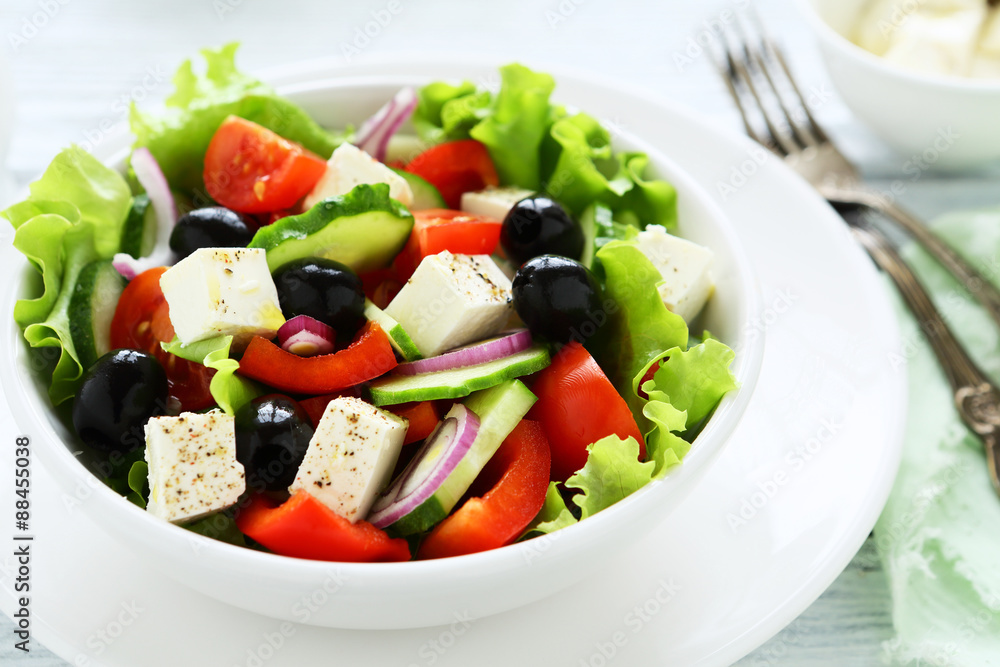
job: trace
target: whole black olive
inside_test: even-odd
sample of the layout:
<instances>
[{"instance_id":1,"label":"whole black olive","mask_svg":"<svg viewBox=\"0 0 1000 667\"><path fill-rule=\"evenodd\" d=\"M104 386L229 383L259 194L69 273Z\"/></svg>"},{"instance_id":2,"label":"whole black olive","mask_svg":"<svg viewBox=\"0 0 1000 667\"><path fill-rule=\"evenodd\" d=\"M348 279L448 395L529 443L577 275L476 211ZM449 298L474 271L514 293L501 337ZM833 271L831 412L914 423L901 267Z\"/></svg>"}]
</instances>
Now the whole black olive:
<instances>
[{"instance_id":1,"label":"whole black olive","mask_svg":"<svg viewBox=\"0 0 1000 667\"><path fill-rule=\"evenodd\" d=\"M570 217L560 204L547 197L535 196L518 201L509 211L503 221L501 231L501 243L510 258L518 264L522 264L532 258L546 254L559 255L572 258L580 258L584 245L584 236L581 226Z\"/></svg>"},{"instance_id":2,"label":"whole black olive","mask_svg":"<svg viewBox=\"0 0 1000 667\"><path fill-rule=\"evenodd\" d=\"M193 210L179 218L171 234L169 242L170 248L182 259L200 248L226 247L231 248L245 247L252 240L253 234L240 215L224 207L210 207Z\"/></svg>"},{"instance_id":3,"label":"whole black olive","mask_svg":"<svg viewBox=\"0 0 1000 667\"><path fill-rule=\"evenodd\" d=\"M127 453L145 445L144 426L150 418L164 413L168 396L168 382L164 368L156 358L146 353L130 349L118 349L103 355L87 372L73 403L72 420L75 429L84 443L102 451Z\"/></svg>"},{"instance_id":4,"label":"whole black olive","mask_svg":"<svg viewBox=\"0 0 1000 667\"><path fill-rule=\"evenodd\" d=\"M584 342L592 336L607 322L608 316L602 303L603 297L601 286L595 275L580 263L564 257L545 255L529 260L518 270L512 282L513 305L518 314L534 335L540 336L556 342L565 343L574 340Z\"/></svg>"},{"instance_id":5,"label":"whole black olive","mask_svg":"<svg viewBox=\"0 0 1000 667\"><path fill-rule=\"evenodd\" d=\"M236 458L244 466L249 488L273 491L287 490L294 480L314 432L307 415L298 403L289 397L281 394L269 394L252 400L237 411L235 417Z\"/></svg>"},{"instance_id":6,"label":"whole black olive","mask_svg":"<svg viewBox=\"0 0 1000 667\"><path fill-rule=\"evenodd\" d=\"M273 275L278 294L280 307L287 320L299 315L307 315L328 325L335 329L340 340L349 340L364 322L365 296L360 278L346 265L330 259L311 257L292 261L281 266Z\"/></svg>"}]
</instances>

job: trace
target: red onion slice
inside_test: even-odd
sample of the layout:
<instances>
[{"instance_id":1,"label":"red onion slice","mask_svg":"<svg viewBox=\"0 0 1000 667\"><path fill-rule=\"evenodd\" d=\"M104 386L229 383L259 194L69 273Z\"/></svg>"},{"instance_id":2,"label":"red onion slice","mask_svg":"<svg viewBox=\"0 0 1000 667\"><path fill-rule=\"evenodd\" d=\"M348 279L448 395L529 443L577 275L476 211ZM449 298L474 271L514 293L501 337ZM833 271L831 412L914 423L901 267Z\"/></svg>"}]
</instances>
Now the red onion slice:
<instances>
[{"instance_id":1,"label":"red onion slice","mask_svg":"<svg viewBox=\"0 0 1000 667\"><path fill-rule=\"evenodd\" d=\"M417 99L415 90L411 87L404 87L393 98L362 124L356 136L354 143L357 147L371 155L380 161L384 161L389 141L402 124L411 116L416 107Z\"/></svg>"},{"instance_id":2,"label":"red onion slice","mask_svg":"<svg viewBox=\"0 0 1000 667\"><path fill-rule=\"evenodd\" d=\"M168 266L176 263L176 257L169 247L169 240L177 219L175 202L168 182L151 152L146 148L137 148L131 156L131 165L137 179L149 197L156 215L157 233L153 251L148 257L134 258L125 253L117 253L113 259L113 266L122 276L129 280L146 270L161 266Z\"/></svg>"},{"instance_id":3,"label":"red onion slice","mask_svg":"<svg viewBox=\"0 0 1000 667\"><path fill-rule=\"evenodd\" d=\"M277 334L280 346L286 351L302 356L311 356L333 352L335 345L336 334L333 328L307 315L299 315L285 322L278 330Z\"/></svg>"},{"instance_id":4,"label":"red onion slice","mask_svg":"<svg viewBox=\"0 0 1000 667\"><path fill-rule=\"evenodd\" d=\"M529 348L532 344L532 338L528 329L517 329L487 340L461 347L434 357L399 364L393 372L403 375L412 375L450 370L490 362L510 356Z\"/></svg>"},{"instance_id":5,"label":"red onion slice","mask_svg":"<svg viewBox=\"0 0 1000 667\"><path fill-rule=\"evenodd\" d=\"M456 404L451 409L407 467L376 501L366 520L379 528L385 528L407 515L431 497L445 481L470 449L479 432L480 421L476 414L461 404Z\"/></svg>"}]
</instances>

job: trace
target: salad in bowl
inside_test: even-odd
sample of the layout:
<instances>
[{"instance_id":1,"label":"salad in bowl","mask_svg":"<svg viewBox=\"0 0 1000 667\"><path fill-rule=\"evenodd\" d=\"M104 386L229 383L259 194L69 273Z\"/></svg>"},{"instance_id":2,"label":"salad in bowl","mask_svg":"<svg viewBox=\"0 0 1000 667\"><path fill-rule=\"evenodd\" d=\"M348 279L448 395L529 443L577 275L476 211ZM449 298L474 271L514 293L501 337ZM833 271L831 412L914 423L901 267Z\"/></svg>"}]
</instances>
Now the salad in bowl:
<instances>
[{"instance_id":1,"label":"salad in bowl","mask_svg":"<svg viewBox=\"0 0 1000 667\"><path fill-rule=\"evenodd\" d=\"M654 176L646 152L613 150L611 133L591 115L552 102L553 78L519 65L503 66L497 93L461 81L399 88L373 116L330 132L300 107L234 67L235 46L205 52L206 74L182 65L165 111L131 113L135 141L125 168L117 170L74 146L57 156L23 201L3 211L32 272L13 311L30 359L44 377L53 414L73 435L72 449L113 490L158 524L237 545L261 558L363 564L396 578L391 561L431 561L497 550L567 531L668 476L683 460L725 396L737 389L733 350L708 331L690 332L713 297L713 250L678 236L677 190Z\"/></svg>"}]
</instances>

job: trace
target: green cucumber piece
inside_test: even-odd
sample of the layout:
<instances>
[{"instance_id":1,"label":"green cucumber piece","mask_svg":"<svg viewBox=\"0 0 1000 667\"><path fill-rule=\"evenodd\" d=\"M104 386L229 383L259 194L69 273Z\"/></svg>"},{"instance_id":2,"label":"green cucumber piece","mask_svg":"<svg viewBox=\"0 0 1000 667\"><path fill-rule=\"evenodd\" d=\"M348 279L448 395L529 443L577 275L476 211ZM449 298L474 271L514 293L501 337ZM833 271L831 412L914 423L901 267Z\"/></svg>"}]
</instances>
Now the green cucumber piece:
<instances>
[{"instance_id":1,"label":"green cucumber piece","mask_svg":"<svg viewBox=\"0 0 1000 667\"><path fill-rule=\"evenodd\" d=\"M401 535L410 535L428 530L447 516L466 492L504 440L523 418L538 398L519 380L508 380L472 395L462 403L480 418L480 427L475 440L466 454L433 495L412 511L390 526L392 532Z\"/></svg>"},{"instance_id":2,"label":"green cucumber piece","mask_svg":"<svg viewBox=\"0 0 1000 667\"><path fill-rule=\"evenodd\" d=\"M371 301L366 298L364 314L366 318L379 324L389 337L391 346L405 361L415 361L423 358L420 352L410 337L401 325L395 319L388 315Z\"/></svg>"},{"instance_id":3,"label":"green cucumber piece","mask_svg":"<svg viewBox=\"0 0 1000 667\"><path fill-rule=\"evenodd\" d=\"M468 395L475 391L489 388L514 378L531 374L548 366L550 359L547 349L539 344L510 356L490 362L446 371L440 371L407 376L391 376L377 380L370 385L371 397L376 406L390 405L414 401L460 398Z\"/></svg>"},{"instance_id":4,"label":"green cucumber piece","mask_svg":"<svg viewBox=\"0 0 1000 667\"><path fill-rule=\"evenodd\" d=\"M410 173L400 169L392 168L394 172L406 180L413 194L413 202L410 208L415 211L438 208L447 208L445 201L436 187L418 175Z\"/></svg>"},{"instance_id":5,"label":"green cucumber piece","mask_svg":"<svg viewBox=\"0 0 1000 667\"><path fill-rule=\"evenodd\" d=\"M387 266L407 242L413 225L413 216L399 202L390 198L388 184L361 184L347 194L323 200L301 215L286 217L258 230L248 247L266 249L268 266L272 272L287 262L306 257L323 257L342 262L359 273Z\"/></svg>"},{"instance_id":6,"label":"green cucumber piece","mask_svg":"<svg viewBox=\"0 0 1000 667\"><path fill-rule=\"evenodd\" d=\"M69 303L68 311L71 338L81 366L88 370L101 356L110 351L110 326L118 302L126 283L124 279L114 268L110 260L98 260L88 264L81 270Z\"/></svg>"},{"instance_id":7,"label":"green cucumber piece","mask_svg":"<svg viewBox=\"0 0 1000 667\"><path fill-rule=\"evenodd\" d=\"M155 244L157 232L157 218L148 196L144 193L135 196L127 218L122 229L121 252L128 254L136 258L147 256L151 253Z\"/></svg>"}]
</instances>

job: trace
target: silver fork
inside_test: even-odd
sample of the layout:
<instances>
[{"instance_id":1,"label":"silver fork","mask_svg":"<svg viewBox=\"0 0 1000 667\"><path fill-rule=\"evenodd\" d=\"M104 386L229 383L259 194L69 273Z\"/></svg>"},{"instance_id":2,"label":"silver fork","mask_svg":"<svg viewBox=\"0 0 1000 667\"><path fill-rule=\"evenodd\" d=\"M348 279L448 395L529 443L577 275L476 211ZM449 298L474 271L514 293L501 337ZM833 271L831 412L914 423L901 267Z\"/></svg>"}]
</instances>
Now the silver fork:
<instances>
[{"instance_id":1,"label":"silver fork","mask_svg":"<svg viewBox=\"0 0 1000 667\"><path fill-rule=\"evenodd\" d=\"M979 301L1000 329L1000 291L984 276L911 214L863 183L857 170L836 147L816 121L779 48L766 34L757 20L739 16L734 29L727 29L719 42L722 51L711 49L720 73L741 114L747 135L776 154L817 189L822 196L839 209L858 206L877 211L896 223L919 243ZM758 131L751 119L754 109L763 117L765 132ZM750 20L757 24L754 30L747 24Z\"/></svg>"},{"instance_id":2,"label":"silver fork","mask_svg":"<svg viewBox=\"0 0 1000 667\"><path fill-rule=\"evenodd\" d=\"M722 55L716 54L717 65L740 111L747 133L754 139L780 156L796 171L805 178L831 203L839 206L855 237L866 249L871 257L891 278L912 311L946 374L960 419L983 441L991 483L1000 496L1000 391L971 359L948 326L917 278L882 234L864 222L860 213L866 208L874 209L888 216L906 230L964 284L1000 327L1000 294L990 282L912 216L863 185L857 171L838 150L813 117L779 49L758 29L759 38L751 39L745 22L739 21L739 33L728 31L722 38ZM780 77L785 81L802 113L798 119L775 83ZM768 133L762 136L754 127L749 114L753 107L760 111Z\"/></svg>"}]
</instances>

